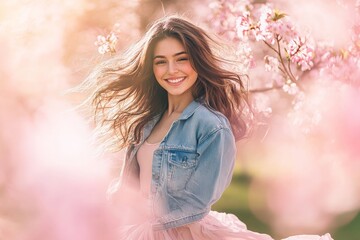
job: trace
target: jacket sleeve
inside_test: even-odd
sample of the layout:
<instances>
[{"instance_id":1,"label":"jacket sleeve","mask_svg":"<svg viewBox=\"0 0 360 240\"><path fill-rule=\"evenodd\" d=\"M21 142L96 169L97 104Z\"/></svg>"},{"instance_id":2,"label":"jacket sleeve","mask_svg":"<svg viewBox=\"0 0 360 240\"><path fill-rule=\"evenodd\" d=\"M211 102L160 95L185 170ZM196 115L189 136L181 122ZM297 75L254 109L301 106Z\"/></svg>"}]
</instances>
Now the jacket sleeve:
<instances>
[{"instance_id":1,"label":"jacket sleeve","mask_svg":"<svg viewBox=\"0 0 360 240\"><path fill-rule=\"evenodd\" d=\"M199 142L197 150L198 156L198 165L187 185L185 191L189 196L189 204L200 209L210 208L221 196L231 181L234 164L235 161L236 151L235 139L230 129L226 128L221 128L210 133Z\"/></svg>"}]
</instances>

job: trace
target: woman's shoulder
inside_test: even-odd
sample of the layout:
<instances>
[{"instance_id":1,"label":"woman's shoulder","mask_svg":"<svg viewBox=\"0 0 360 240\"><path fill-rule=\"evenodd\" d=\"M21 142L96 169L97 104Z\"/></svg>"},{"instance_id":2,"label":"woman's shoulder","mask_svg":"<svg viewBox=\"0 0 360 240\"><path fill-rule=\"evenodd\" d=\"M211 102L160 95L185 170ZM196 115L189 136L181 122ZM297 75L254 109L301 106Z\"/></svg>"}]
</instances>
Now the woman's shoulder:
<instances>
[{"instance_id":1,"label":"woman's shoulder","mask_svg":"<svg viewBox=\"0 0 360 240\"><path fill-rule=\"evenodd\" d=\"M199 107L198 107L194 113L193 118L194 120L199 122L200 125L207 128L216 129L226 128L231 129L230 123L229 122L225 115L218 111L204 104L205 103L200 103Z\"/></svg>"}]
</instances>

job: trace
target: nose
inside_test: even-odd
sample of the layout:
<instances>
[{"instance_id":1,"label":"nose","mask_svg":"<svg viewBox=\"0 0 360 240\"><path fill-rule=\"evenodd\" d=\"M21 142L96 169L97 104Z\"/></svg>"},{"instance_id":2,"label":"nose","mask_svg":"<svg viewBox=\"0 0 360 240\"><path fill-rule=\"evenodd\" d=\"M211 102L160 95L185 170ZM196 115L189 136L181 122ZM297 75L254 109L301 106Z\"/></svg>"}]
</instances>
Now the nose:
<instances>
[{"instance_id":1,"label":"nose","mask_svg":"<svg viewBox=\"0 0 360 240\"><path fill-rule=\"evenodd\" d=\"M169 74L173 74L178 72L178 68L177 67L176 62L172 61L170 61L168 65L168 72Z\"/></svg>"}]
</instances>

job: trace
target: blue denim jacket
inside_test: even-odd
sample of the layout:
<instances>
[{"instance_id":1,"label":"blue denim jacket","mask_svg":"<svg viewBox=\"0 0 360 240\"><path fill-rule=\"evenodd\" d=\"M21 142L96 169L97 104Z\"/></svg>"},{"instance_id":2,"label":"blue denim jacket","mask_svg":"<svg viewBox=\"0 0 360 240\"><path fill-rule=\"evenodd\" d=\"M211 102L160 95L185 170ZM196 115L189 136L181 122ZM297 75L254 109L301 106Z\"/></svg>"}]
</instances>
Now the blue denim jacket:
<instances>
[{"instance_id":1,"label":"blue denim jacket","mask_svg":"<svg viewBox=\"0 0 360 240\"><path fill-rule=\"evenodd\" d=\"M228 119L222 114L210 109L199 102L195 100L186 107L181 115L171 126L167 134L161 142L159 147L154 151L152 167L152 175L150 199L152 204L153 230L159 230L177 227L197 221L207 215L212 205L219 199L231 180L236 151L235 141ZM129 147L126 153L124 182L128 178L139 179L139 167L136 160L136 153L139 147L148 136L161 116L157 116L144 127L140 143Z\"/></svg>"}]
</instances>

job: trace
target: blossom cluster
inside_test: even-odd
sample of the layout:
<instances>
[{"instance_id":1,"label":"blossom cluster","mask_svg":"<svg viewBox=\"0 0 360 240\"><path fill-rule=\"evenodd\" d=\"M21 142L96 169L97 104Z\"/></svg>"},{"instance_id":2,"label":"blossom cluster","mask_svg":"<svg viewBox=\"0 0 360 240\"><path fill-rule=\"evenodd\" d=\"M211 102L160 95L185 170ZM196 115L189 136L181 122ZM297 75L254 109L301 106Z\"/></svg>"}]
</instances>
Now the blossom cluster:
<instances>
[{"instance_id":1,"label":"blossom cluster","mask_svg":"<svg viewBox=\"0 0 360 240\"><path fill-rule=\"evenodd\" d=\"M310 70L313 66L314 51L314 47L310 45L306 44L306 39L303 38L298 36L298 37L291 39L285 51L287 52L289 59L290 57L291 62L295 63L299 66L301 67L301 71Z\"/></svg>"},{"instance_id":2,"label":"blossom cluster","mask_svg":"<svg viewBox=\"0 0 360 240\"><path fill-rule=\"evenodd\" d=\"M293 67L289 64L295 64L295 70L302 72L309 70L314 66L315 51L315 47L311 42L309 36L302 36L290 19L286 14L276 9L269 3L256 5L248 3L249 1L217 1L211 4L214 15L219 20L213 21L213 16L210 24L216 29L218 34L227 37L236 44L240 43L243 45L248 42L258 42L263 43L272 51L273 55L266 55L264 58L266 71L280 72L283 79L283 84L288 86L284 86L284 90L291 86L296 87L299 77L295 76ZM256 61L252 57L252 62Z\"/></svg>"},{"instance_id":3,"label":"blossom cluster","mask_svg":"<svg viewBox=\"0 0 360 240\"><path fill-rule=\"evenodd\" d=\"M278 10L274 9L269 5L263 5L258 8L253 8L251 12L250 11L246 11L239 16L236 21L236 30L239 37L242 38L249 36L252 40L261 41L267 41L274 45L276 41L277 36L280 36L284 42L288 42L297 35L297 34L293 25L286 17L286 14L282 13Z\"/></svg>"},{"instance_id":4,"label":"blossom cluster","mask_svg":"<svg viewBox=\"0 0 360 240\"><path fill-rule=\"evenodd\" d=\"M98 46L98 51L100 54L104 54L110 52L111 54L116 52L116 49L115 49L118 39L114 32L110 32L107 36L99 35L97 36L97 40L95 43L96 46Z\"/></svg>"}]
</instances>

